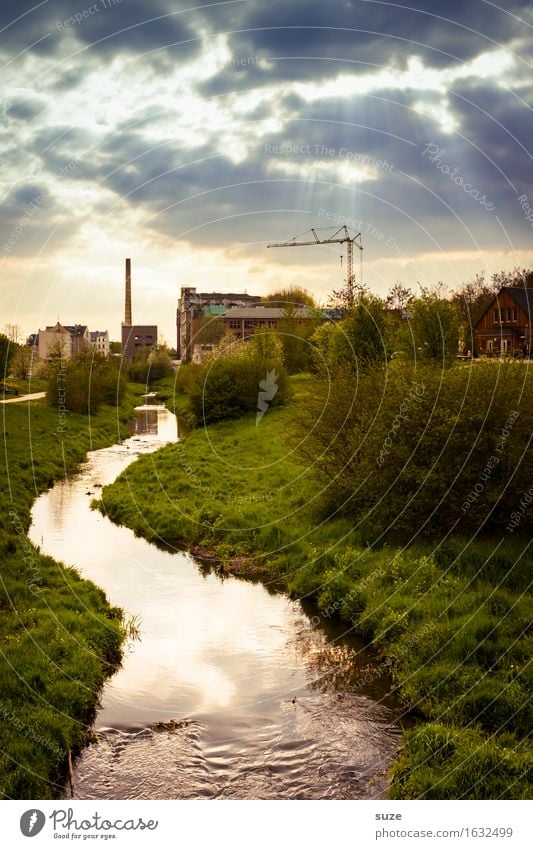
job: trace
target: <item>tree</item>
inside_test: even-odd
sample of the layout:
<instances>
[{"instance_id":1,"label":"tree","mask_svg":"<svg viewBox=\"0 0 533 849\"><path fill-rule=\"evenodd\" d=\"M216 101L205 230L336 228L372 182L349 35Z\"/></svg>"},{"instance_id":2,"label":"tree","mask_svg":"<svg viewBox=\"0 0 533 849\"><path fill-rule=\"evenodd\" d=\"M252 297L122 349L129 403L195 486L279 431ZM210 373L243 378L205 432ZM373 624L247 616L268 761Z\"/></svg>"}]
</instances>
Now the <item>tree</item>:
<instances>
[{"instance_id":1,"label":"tree","mask_svg":"<svg viewBox=\"0 0 533 849\"><path fill-rule=\"evenodd\" d=\"M118 407L124 395L126 387L125 377L119 372L119 362L100 356L89 356L83 354L70 359L55 357L49 362L47 396L47 403L63 412L69 411L81 414L96 413L102 404Z\"/></svg>"},{"instance_id":2,"label":"tree","mask_svg":"<svg viewBox=\"0 0 533 849\"><path fill-rule=\"evenodd\" d=\"M9 375L12 359L15 352L15 346L5 334L0 334L0 380L4 379Z\"/></svg>"},{"instance_id":3,"label":"tree","mask_svg":"<svg viewBox=\"0 0 533 849\"><path fill-rule=\"evenodd\" d=\"M414 298L412 291L398 281L390 289L385 301L385 308L399 313L402 318L407 318L407 312L410 301Z\"/></svg>"},{"instance_id":4,"label":"tree","mask_svg":"<svg viewBox=\"0 0 533 849\"><path fill-rule=\"evenodd\" d=\"M389 355L385 315L382 300L370 294L360 291L347 317L336 324L324 325L329 329L318 328L313 338L316 349L314 360L315 366L320 370L325 364L328 369L335 369L345 365L352 369L365 368L372 364L384 364Z\"/></svg>"},{"instance_id":5,"label":"tree","mask_svg":"<svg viewBox=\"0 0 533 849\"><path fill-rule=\"evenodd\" d=\"M216 345L225 334L225 324L219 316L203 316L194 323L193 344L209 344Z\"/></svg>"},{"instance_id":6,"label":"tree","mask_svg":"<svg viewBox=\"0 0 533 849\"><path fill-rule=\"evenodd\" d=\"M23 333L22 328L18 325L13 323L9 323L4 326L3 332L7 337L10 341L16 345L20 343L23 337Z\"/></svg>"},{"instance_id":7,"label":"tree","mask_svg":"<svg viewBox=\"0 0 533 849\"><path fill-rule=\"evenodd\" d=\"M442 287L437 287L433 289L422 288L422 294L411 302L409 308L413 345L411 349L412 354L415 359L430 360L442 365L448 365L456 359L458 353L459 337L459 321L457 313L451 302L444 297Z\"/></svg>"},{"instance_id":8,"label":"tree","mask_svg":"<svg viewBox=\"0 0 533 849\"><path fill-rule=\"evenodd\" d=\"M138 353L128 367L127 371L129 379L135 382L146 383L154 382L172 374L172 363L168 352L164 349L160 348L156 351L151 351L148 347Z\"/></svg>"},{"instance_id":9,"label":"tree","mask_svg":"<svg viewBox=\"0 0 533 849\"><path fill-rule=\"evenodd\" d=\"M16 377L24 380L30 377L32 365L32 351L30 347L26 345L18 345L13 357L12 366L13 371Z\"/></svg>"},{"instance_id":10,"label":"tree","mask_svg":"<svg viewBox=\"0 0 533 849\"><path fill-rule=\"evenodd\" d=\"M280 288L262 299L265 302L271 307L283 308L291 304L296 306L316 308L317 304L312 294L302 287L291 286L291 287Z\"/></svg>"},{"instance_id":11,"label":"tree","mask_svg":"<svg viewBox=\"0 0 533 849\"><path fill-rule=\"evenodd\" d=\"M515 267L512 271L502 271L492 275L492 284L496 292L504 286L513 287L533 287L533 269Z\"/></svg>"},{"instance_id":12,"label":"tree","mask_svg":"<svg viewBox=\"0 0 533 849\"><path fill-rule=\"evenodd\" d=\"M474 328L493 299L500 287L494 280L490 285L486 283L483 274L477 274L473 280L462 284L452 293L451 302L456 310L459 321L460 333L463 349L472 351L476 354L476 348Z\"/></svg>"},{"instance_id":13,"label":"tree","mask_svg":"<svg viewBox=\"0 0 533 849\"><path fill-rule=\"evenodd\" d=\"M227 335L222 341L220 351L209 359L199 373L189 392L192 410L198 420L206 423L239 417L248 412L259 409L258 404L267 397L266 408L260 408L262 413L270 407L285 403L287 396L287 376L282 361L283 349L279 339L274 331L256 331L247 343L240 340L229 346Z\"/></svg>"},{"instance_id":14,"label":"tree","mask_svg":"<svg viewBox=\"0 0 533 849\"><path fill-rule=\"evenodd\" d=\"M320 318L306 318L303 322L298 314L298 307L292 303L288 303L283 310L283 318L278 322L276 330L283 347L283 361L289 374L295 374L309 371L311 366L313 346L310 341L321 320Z\"/></svg>"}]
</instances>

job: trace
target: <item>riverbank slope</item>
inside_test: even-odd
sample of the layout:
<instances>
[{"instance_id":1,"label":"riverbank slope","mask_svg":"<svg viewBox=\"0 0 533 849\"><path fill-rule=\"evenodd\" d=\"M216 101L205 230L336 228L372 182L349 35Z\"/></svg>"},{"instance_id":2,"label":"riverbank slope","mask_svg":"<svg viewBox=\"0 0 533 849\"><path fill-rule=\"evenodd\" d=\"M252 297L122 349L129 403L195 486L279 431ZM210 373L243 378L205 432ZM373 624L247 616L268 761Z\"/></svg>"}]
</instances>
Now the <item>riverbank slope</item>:
<instances>
[{"instance_id":1,"label":"riverbank slope","mask_svg":"<svg viewBox=\"0 0 533 849\"><path fill-rule=\"evenodd\" d=\"M59 478L73 471L89 451L108 445L129 434L127 423L133 416L134 397L131 391L121 408L102 407L98 414L90 417L69 413L60 420L57 411L47 406L44 399L3 406L4 448L0 461L3 486L0 492L0 512L3 518L0 541L0 795L3 799L61 798L70 758L78 752L93 718L102 683L119 662L124 631L121 610L110 607L102 590L80 577L75 570L42 555L27 537L32 503L38 494Z\"/></svg>"},{"instance_id":2,"label":"riverbank slope","mask_svg":"<svg viewBox=\"0 0 533 849\"><path fill-rule=\"evenodd\" d=\"M129 467L113 485L104 489L101 507L112 520L126 525L156 544L187 548L210 559L223 571L260 576L265 583L283 587L295 597L315 599L323 617L342 616L378 650L391 670L411 711L423 721L405 735L403 754L393 768L390 795L394 798L523 798L531 793L532 757L526 741L531 715L528 686L529 630L528 543L515 537L502 545L450 537L436 546L421 543L405 549L385 546L376 551L366 546L347 518L321 517L319 483L296 459L287 436L300 392L305 392L305 380L295 379L293 404L267 413L257 425L255 415L193 431L184 442L167 447Z\"/></svg>"}]
</instances>

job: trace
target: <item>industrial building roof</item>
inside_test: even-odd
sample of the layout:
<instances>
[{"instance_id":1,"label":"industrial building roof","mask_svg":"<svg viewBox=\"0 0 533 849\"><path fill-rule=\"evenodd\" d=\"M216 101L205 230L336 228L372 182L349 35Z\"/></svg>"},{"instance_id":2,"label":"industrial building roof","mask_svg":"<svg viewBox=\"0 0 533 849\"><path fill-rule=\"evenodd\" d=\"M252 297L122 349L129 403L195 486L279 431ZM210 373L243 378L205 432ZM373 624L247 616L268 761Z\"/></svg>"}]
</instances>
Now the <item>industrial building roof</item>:
<instances>
[{"instance_id":1,"label":"industrial building roof","mask_svg":"<svg viewBox=\"0 0 533 849\"><path fill-rule=\"evenodd\" d=\"M226 319L243 319L270 320L283 319L286 315L286 309L284 308L257 306L255 307L236 307L226 310L223 316ZM295 309L293 315L297 318L308 318L313 315L313 311L305 307Z\"/></svg>"}]
</instances>

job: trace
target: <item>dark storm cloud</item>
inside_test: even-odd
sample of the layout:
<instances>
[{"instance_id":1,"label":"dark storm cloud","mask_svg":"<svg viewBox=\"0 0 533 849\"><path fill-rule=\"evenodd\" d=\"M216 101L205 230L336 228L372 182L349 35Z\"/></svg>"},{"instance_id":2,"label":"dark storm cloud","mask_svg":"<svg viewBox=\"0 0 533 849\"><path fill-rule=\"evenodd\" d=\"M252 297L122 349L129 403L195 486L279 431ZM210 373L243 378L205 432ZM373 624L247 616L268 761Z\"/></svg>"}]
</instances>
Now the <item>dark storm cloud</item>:
<instances>
[{"instance_id":1,"label":"dark storm cloud","mask_svg":"<svg viewBox=\"0 0 533 849\"><path fill-rule=\"evenodd\" d=\"M70 217L65 215L65 208L55 200L47 183L37 184L28 183L16 188L4 199L1 207L0 230L0 256L6 257L21 256L35 256L45 248L49 238L53 236L53 245L56 250L62 245L76 232L78 225Z\"/></svg>"},{"instance_id":2,"label":"dark storm cloud","mask_svg":"<svg viewBox=\"0 0 533 849\"><path fill-rule=\"evenodd\" d=\"M117 52L136 53L165 48L169 45L183 43L178 54L180 58L189 57L199 49L195 31L189 22L191 16L183 13L169 0L153 0L148 4L142 0L51 0L37 5L29 0L3 0L0 10L0 49L4 52L18 53L22 49L30 49L42 53L52 53L57 51L62 39L72 36L83 46L90 48L91 52L102 54L112 54Z\"/></svg>"},{"instance_id":3,"label":"dark storm cloud","mask_svg":"<svg viewBox=\"0 0 533 849\"><path fill-rule=\"evenodd\" d=\"M9 118L20 121L26 121L35 119L38 115L42 113L44 107L43 103L35 100L30 100L18 99L10 102L6 109L6 116Z\"/></svg>"},{"instance_id":4,"label":"dark storm cloud","mask_svg":"<svg viewBox=\"0 0 533 849\"><path fill-rule=\"evenodd\" d=\"M283 129L252 142L241 161L222 135L209 144L181 146L172 140L162 145L143 137L144 128L158 127L160 106L143 102L143 90L131 121L118 124L103 138L91 140L88 131L62 125L39 132L20 150L21 172L30 157L38 157L45 168L51 194L59 174L70 186L82 181L111 190L114 200L105 195L94 206L103 217L126 199L132 208L144 210L147 226L170 238L186 238L198 245L224 245L287 238L307 228L331 223L324 213L363 221L371 259L435 249L435 243L450 251L474 248L476 239L487 248L502 245L496 213L521 244L529 244L532 230L522 215L506 177L533 197L533 169L512 135L530 149L531 111L494 83L474 80L455 84L448 101L461 133L444 133L437 121L414 110L420 91L382 91L367 96L327 97L307 103L297 94L279 89L276 104L283 117ZM46 50L68 44L91 47L77 69L69 68L53 81L54 92L74 90L87 73L97 67L101 54L142 52L196 37L204 27L211 36L228 31L231 56L222 72L196 87L198 97L222 98L228 92L299 80L313 82L342 73L367 73L373 68L403 68L414 53L432 67L454 66L502 43L524 35L527 30L509 14L479 0L467 3L413 2L416 11L386 3L343 0L326 3L305 0L257 0L211 7L136 26L140 22L176 9L173 2L160 0L155 5L126 0L66 28L64 21L92 4L58 0L44 5L0 36L12 51L50 31ZM351 161L342 150L391 166L376 166L376 180L358 184L327 170L319 176L312 166L345 165ZM148 72L163 77L210 42L206 41L192 40L186 48L156 52L142 61ZM3 232L12 232L37 186L15 191L2 213ZM235 115L235 126L248 129L274 111L267 97L246 115ZM449 177L454 168L496 207L493 213ZM44 233L48 224L44 203L27 224L16 248L31 243L25 238L40 222ZM31 119L31 100L10 103L14 117ZM290 157L268 151L287 143L311 150ZM444 95L424 91L422 108L441 108ZM29 5L7 1L0 12L6 23L6 10L17 16ZM431 143L446 152L432 161L425 149ZM510 3L507 10L527 14L526 3ZM51 221L61 213L49 196ZM314 262L316 257L304 251L300 260ZM117 30L135 27L117 36Z\"/></svg>"},{"instance_id":5,"label":"dark storm cloud","mask_svg":"<svg viewBox=\"0 0 533 849\"><path fill-rule=\"evenodd\" d=\"M391 247L386 241L393 236L404 252L434 249L434 241L448 249L471 247L471 240L462 224L451 221L448 206L468 223L481 241L493 240L496 224L486 212L482 217L478 205L422 156L423 146L394 148L393 170L377 171L378 181L350 184L331 172L313 178L310 169L314 161L323 164L344 162L338 145L335 156L316 154L313 141L310 154L276 158L266 152L265 145L273 147L281 138L273 137L249 148L245 161L235 163L226 155L218 155L215 145L193 151L181 149L171 142L154 150L139 133L130 132L109 139L99 148L98 156L85 158L71 177L89 179L112 191L117 201L103 201L98 214L110 213L119 198L145 212L145 223L158 232L174 238L185 238L199 245L228 245L288 237L311 226L325 226L336 220L330 216L364 217L365 227L377 228L383 235L380 240L373 231L364 234L372 243L372 257L391 256ZM392 150L387 137L368 134L365 148L377 159L385 160ZM298 145L308 144L302 125L289 137ZM282 161L290 169L280 173L274 166ZM461 162L456 151L451 151L451 162L455 165ZM366 149L352 138L351 150ZM420 186L408 179L411 174L421 177ZM430 236L423 235L422 227L429 229ZM324 211L332 214L326 219Z\"/></svg>"},{"instance_id":6,"label":"dark storm cloud","mask_svg":"<svg viewBox=\"0 0 533 849\"><path fill-rule=\"evenodd\" d=\"M408 57L415 54L434 67L449 66L469 59L523 33L525 27L512 15L529 14L527 2L509 3L506 10L500 10L482 0L466 3L456 0L443 4L434 0L397 5L391 2L366 2L362 0L337 0L327 3L310 3L306 0L254 0L220 12L215 9L205 13L211 29L218 25L222 31L238 30L228 37L233 58L217 77L201 84L198 91L207 96L269 84L276 80L317 79L344 71L387 66L403 68ZM270 59L270 67L258 61L248 64L249 60Z\"/></svg>"}]
</instances>

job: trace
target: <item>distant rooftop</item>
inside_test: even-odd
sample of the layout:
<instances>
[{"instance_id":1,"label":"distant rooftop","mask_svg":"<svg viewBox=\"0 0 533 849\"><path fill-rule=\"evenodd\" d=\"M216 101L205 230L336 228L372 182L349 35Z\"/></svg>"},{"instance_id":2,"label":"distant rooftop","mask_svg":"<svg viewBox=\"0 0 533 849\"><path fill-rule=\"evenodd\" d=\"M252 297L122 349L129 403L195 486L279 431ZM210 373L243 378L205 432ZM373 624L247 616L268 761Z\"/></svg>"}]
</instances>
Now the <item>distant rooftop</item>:
<instances>
[{"instance_id":1,"label":"distant rooftop","mask_svg":"<svg viewBox=\"0 0 533 849\"><path fill-rule=\"evenodd\" d=\"M274 320L286 317L286 309L284 308L257 306L253 307L236 307L226 310L223 317L227 319L237 319ZM295 309L293 315L297 318L307 318L313 315L314 311L308 308L304 307Z\"/></svg>"}]
</instances>

